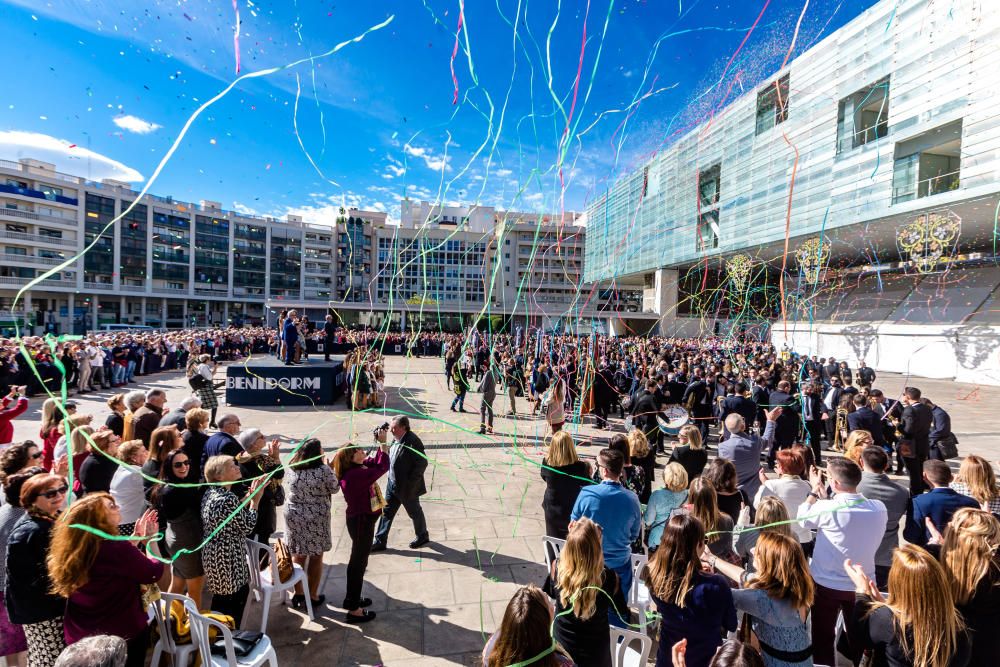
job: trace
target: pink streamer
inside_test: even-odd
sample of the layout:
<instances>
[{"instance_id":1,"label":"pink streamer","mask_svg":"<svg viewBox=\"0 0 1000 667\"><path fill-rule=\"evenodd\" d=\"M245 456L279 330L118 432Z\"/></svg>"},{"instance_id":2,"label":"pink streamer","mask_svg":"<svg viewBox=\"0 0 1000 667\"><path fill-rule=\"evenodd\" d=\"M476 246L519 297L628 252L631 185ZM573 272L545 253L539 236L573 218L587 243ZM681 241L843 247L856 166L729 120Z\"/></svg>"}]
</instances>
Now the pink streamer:
<instances>
[{"instance_id":1,"label":"pink streamer","mask_svg":"<svg viewBox=\"0 0 1000 667\"><path fill-rule=\"evenodd\" d=\"M236 64L235 70L236 74L240 74L241 67L240 46L239 39L241 23L237 0L233 0L232 4L235 14L235 25L233 41L234 41L235 60Z\"/></svg>"}]
</instances>

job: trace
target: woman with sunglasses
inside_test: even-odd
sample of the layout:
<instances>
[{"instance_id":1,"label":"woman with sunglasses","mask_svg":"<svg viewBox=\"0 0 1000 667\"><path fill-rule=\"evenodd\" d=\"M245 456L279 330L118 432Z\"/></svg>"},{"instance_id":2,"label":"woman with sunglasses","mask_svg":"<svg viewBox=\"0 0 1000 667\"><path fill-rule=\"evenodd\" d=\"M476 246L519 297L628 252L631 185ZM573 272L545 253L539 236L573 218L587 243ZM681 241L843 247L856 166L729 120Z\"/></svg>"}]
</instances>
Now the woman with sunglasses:
<instances>
[{"instance_id":1,"label":"woman with sunglasses","mask_svg":"<svg viewBox=\"0 0 1000 667\"><path fill-rule=\"evenodd\" d=\"M157 519L155 511L147 511L136 524L134 534L139 540L134 542L105 539L100 533L116 536L121 519L119 509L110 493L92 493L73 503L53 528L47 564L53 592L67 599L65 608L64 631L67 645L95 635L114 635L126 640L128 648L126 667L143 667L149 643L149 628L141 587L157 582L163 574L164 564L145 555L143 549L148 538L157 532ZM86 526L99 532L95 533L75 526Z\"/></svg>"},{"instance_id":2,"label":"woman with sunglasses","mask_svg":"<svg viewBox=\"0 0 1000 667\"><path fill-rule=\"evenodd\" d=\"M183 449L169 452L163 462L160 474L161 485L157 485L152 494L152 504L157 510L160 518L166 522L166 533L165 542L168 552L176 558L171 564L171 581L168 592L179 594L187 593L200 609L204 575L201 554L197 549L203 539L203 527L200 511L203 487L178 486L187 483L198 483L191 475L191 459ZM193 553L182 553L188 549Z\"/></svg>"},{"instance_id":3,"label":"woman with sunglasses","mask_svg":"<svg viewBox=\"0 0 1000 667\"><path fill-rule=\"evenodd\" d=\"M7 548L7 580L5 599L11 622L23 626L28 646L28 660L31 667L53 665L64 647L63 618L65 611L65 599L50 592L52 587L46 564L53 525L63 508L69 488L66 479L58 475L46 473L33 476L22 484L20 502L26 513L15 525L9 537Z\"/></svg>"},{"instance_id":4,"label":"woman with sunglasses","mask_svg":"<svg viewBox=\"0 0 1000 667\"><path fill-rule=\"evenodd\" d=\"M41 449L32 441L28 440L24 442L12 445L0 452L0 484L4 483L7 478L31 467L41 465L42 456Z\"/></svg>"},{"instance_id":5,"label":"woman with sunglasses","mask_svg":"<svg viewBox=\"0 0 1000 667\"><path fill-rule=\"evenodd\" d=\"M13 528L26 512L20 505L20 493L24 483L35 475L45 473L41 466L35 466L6 477L2 480L5 503L0 508L0 554L6 554L10 534ZM25 667L27 655L27 642L22 626L11 623L3 600L7 577L6 558L0 558L0 658L6 659L8 667Z\"/></svg>"}]
</instances>

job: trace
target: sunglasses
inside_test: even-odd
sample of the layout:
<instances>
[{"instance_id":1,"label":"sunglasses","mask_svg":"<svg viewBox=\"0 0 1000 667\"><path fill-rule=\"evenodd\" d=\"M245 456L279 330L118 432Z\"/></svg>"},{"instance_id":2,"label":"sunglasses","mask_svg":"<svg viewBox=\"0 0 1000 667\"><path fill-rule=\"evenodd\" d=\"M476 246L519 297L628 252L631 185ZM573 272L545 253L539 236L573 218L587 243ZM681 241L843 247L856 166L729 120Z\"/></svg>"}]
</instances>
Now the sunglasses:
<instances>
[{"instance_id":1,"label":"sunglasses","mask_svg":"<svg viewBox=\"0 0 1000 667\"><path fill-rule=\"evenodd\" d=\"M39 459L43 457L43 455L40 451L35 453L30 455L31 460L32 459Z\"/></svg>"},{"instance_id":2,"label":"sunglasses","mask_svg":"<svg viewBox=\"0 0 1000 667\"><path fill-rule=\"evenodd\" d=\"M172 464L173 468L177 469L179 468L186 467L190 467L190 461L185 460L183 461L174 461Z\"/></svg>"},{"instance_id":3,"label":"sunglasses","mask_svg":"<svg viewBox=\"0 0 1000 667\"><path fill-rule=\"evenodd\" d=\"M39 494L42 497L50 500L62 495L64 495L69 491L69 487L65 485Z\"/></svg>"}]
</instances>

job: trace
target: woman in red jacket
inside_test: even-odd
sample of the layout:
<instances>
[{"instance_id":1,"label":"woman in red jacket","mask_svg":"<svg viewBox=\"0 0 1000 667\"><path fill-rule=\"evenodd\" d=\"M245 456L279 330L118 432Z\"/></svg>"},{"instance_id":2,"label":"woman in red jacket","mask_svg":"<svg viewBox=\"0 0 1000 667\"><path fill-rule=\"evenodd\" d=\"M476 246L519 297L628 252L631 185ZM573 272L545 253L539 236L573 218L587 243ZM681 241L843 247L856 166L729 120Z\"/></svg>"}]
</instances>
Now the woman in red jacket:
<instances>
[{"instance_id":1,"label":"woman in red jacket","mask_svg":"<svg viewBox=\"0 0 1000 667\"><path fill-rule=\"evenodd\" d=\"M342 607L347 610L346 623L363 623L375 619L376 613L364 609L373 603L370 599L361 597L363 579L374 537L375 527L385 502L376 481L388 472L390 463L387 443L383 441L374 455L366 458L363 448L349 443L339 449L334 457L333 468L347 504L346 517L347 528L352 541L351 553L347 569L346 595Z\"/></svg>"},{"instance_id":2,"label":"woman in red jacket","mask_svg":"<svg viewBox=\"0 0 1000 667\"><path fill-rule=\"evenodd\" d=\"M7 396L0 399L0 446L13 442L14 429L12 421L26 411L28 407L28 399L22 395L25 389L24 387L13 387Z\"/></svg>"},{"instance_id":3,"label":"woman in red jacket","mask_svg":"<svg viewBox=\"0 0 1000 667\"><path fill-rule=\"evenodd\" d=\"M68 645L90 636L105 634L118 636L126 640L128 645L127 667L142 667L149 644L149 632L146 609L143 604L141 586L157 582L163 574L164 564L148 557L141 551L146 539L135 542L109 540L72 525L86 525L110 535L117 535L121 517L118 507L110 493L97 492L88 495L70 506L53 528L47 564L53 592L68 599L64 621L65 640ZM155 511L149 510L136 523L134 535L140 538L149 538L157 533L157 519Z\"/></svg>"}]
</instances>

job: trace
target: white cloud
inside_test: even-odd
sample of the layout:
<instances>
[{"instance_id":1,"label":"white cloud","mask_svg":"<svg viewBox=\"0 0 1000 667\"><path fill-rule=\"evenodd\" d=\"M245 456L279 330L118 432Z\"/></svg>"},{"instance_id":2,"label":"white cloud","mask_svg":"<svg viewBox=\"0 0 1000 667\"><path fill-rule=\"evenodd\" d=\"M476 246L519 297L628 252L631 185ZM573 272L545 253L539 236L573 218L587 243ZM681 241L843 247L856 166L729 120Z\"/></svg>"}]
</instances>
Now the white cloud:
<instances>
[{"instance_id":1,"label":"white cloud","mask_svg":"<svg viewBox=\"0 0 1000 667\"><path fill-rule=\"evenodd\" d=\"M402 176L406 170L405 168L397 163L391 163L386 166L386 172L382 173L382 178L389 180Z\"/></svg>"},{"instance_id":2,"label":"white cloud","mask_svg":"<svg viewBox=\"0 0 1000 667\"><path fill-rule=\"evenodd\" d=\"M513 172L509 169L497 169L494 173L499 177L504 178L511 175Z\"/></svg>"},{"instance_id":3,"label":"white cloud","mask_svg":"<svg viewBox=\"0 0 1000 667\"><path fill-rule=\"evenodd\" d=\"M55 164L56 171L82 176L90 180L99 181L107 178L127 182L141 182L145 180L142 174L130 167L111 158L81 147L70 141L39 133L19 131L0 131L0 156L10 159L32 158Z\"/></svg>"},{"instance_id":4,"label":"white cloud","mask_svg":"<svg viewBox=\"0 0 1000 667\"><path fill-rule=\"evenodd\" d=\"M122 115L114 118L113 121L118 127L133 133L140 134L148 134L162 127L161 125L148 121L142 119L132 115Z\"/></svg>"},{"instance_id":5,"label":"white cloud","mask_svg":"<svg viewBox=\"0 0 1000 667\"><path fill-rule=\"evenodd\" d=\"M259 211L249 206L243 204L237 201L233 201L232 210L239 214L257 216L262 215Z\"/></svg>"},{"instance_id":6,"label":"white cloud","mask_svg":"<svg viewBox=\"0 0 1000 667\"><path fill-rule=\"evenodd\" d=\"M403 148L405 153L409 155L423 160L428 169L435 171L450 170L449 162L451 157L435 155L433 151L428 148L418 147L407 144Z\"/></svg>"}]
</instances>

